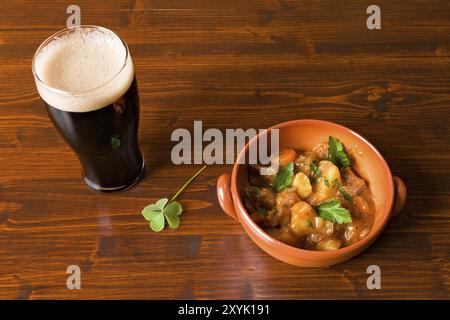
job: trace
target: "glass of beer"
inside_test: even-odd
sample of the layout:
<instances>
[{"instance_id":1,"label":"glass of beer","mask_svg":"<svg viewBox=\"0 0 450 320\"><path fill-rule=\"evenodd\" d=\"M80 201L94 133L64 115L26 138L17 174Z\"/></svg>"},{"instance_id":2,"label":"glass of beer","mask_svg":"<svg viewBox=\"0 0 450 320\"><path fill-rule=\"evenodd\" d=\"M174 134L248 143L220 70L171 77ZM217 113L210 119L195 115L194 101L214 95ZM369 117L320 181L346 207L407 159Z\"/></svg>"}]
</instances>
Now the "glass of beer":
<instances>
[{"instance_id":1,"label":"glass of beer","mask_svg":"<svg viewBox=\"0 0 450 320\"><path fill-rule=\"evenodd\" d=\"M126 43L117 34L103 27L85 25L63 30L51 36L40 45L33 58L32 69L38 92L43 100L49 116L57 130L67 143L74 151L80 160L84 181L92 188L99 191L116 191L128 189L137 183L143 177L145 166L144 158L138 144L139 102L138 90L132 60Z\"/></svg>"}]
</instances>

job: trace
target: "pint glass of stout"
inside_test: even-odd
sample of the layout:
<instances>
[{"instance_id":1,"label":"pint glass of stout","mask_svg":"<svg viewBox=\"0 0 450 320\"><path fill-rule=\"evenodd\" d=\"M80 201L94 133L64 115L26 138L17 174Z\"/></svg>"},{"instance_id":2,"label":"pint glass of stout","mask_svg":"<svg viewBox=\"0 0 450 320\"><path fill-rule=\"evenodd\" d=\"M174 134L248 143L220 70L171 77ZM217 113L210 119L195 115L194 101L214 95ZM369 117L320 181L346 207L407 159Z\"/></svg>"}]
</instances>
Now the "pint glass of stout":
<instances>
[{"instance_id":1,"label":"pint glass of stout","mask_svg":"<svg viewBox=\"0 0 450 320\"><path fill-rule=\"evenodd\" d=\"M84 181L92 188L99 191L115 191L127 189L137 183L143 175L145 166L143 156L138 145L139 99L133 64L126 43L115 33L105 28L94 26L82 26L63 30L53 35L41 44L33 57L32 70L37 88L54 125L64 139L77 155L81 163Z\"/></svg>"}]
</instances>

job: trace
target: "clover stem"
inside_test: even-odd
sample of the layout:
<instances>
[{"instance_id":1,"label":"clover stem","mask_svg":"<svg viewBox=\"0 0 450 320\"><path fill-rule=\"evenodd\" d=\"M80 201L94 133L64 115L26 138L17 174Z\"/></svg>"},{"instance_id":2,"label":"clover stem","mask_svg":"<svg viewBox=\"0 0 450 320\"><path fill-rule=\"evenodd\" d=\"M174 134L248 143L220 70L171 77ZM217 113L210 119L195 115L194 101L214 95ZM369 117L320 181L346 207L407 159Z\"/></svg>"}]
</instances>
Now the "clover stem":
<instances>
[{"instance_id":1,"label":"clover stem","mask_svg":"<svg viewBox=\"0 0 450 320\"><path fill-rule=\"evenodd\" d=\"M198 175L199 175L206 169L207 165L205 165L199 170L187 181L185 183L170 200L168 203L168 204L176 200L181 193L196 179Z\"/></svg>"}]
</instances>

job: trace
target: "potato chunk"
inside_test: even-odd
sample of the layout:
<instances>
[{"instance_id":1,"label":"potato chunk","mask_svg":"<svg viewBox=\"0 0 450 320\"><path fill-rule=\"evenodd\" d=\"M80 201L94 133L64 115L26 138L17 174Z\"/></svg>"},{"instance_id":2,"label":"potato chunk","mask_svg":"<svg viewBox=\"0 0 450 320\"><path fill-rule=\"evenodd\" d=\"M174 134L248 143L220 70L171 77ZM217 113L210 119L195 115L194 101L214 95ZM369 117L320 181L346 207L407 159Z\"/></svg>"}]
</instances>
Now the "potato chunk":
<instances>
[{"instance_id":1,"label":"potato chunk","mask_svg":"<svg viewBox=\"0 0 450 320\"><path fill-rule=\"evenodd\" d=\"M335 227L333 223L320 217L316 217L315 220L315 231L318 233L322 234L322 235L327 237L332 235L335 230Z\"/></svg>"},{"instance_id":2,"label":"potato chunk","mask_svg":"<svg viewBox=\"0 0 450 320\"><path fill-rule=\"evenodd\" d=\"M314 206L326 200L336 196L337 190L337 183L341 184L342 182L339 170L331 161L323 160L319 162L320 175L317 179L317 182L313 186L313 190L312 194L308 197L307 201Z\"/></svg>"},{"instance_id":3,"label":"potato chunk","mask_svg":"<svg viewBox=\"0 0 450 320\"><path fill-rule=\"evenodd\" d=\"M302 236L310 234L313 231L316 214L314 210L307 202L301 201L292 206L291 211L291 222L290 226L293 233L299 236Z\"/></svg>"},{"instance_id":4,"label":"potato chunk","mask_svg":"<svg viewBox=\"0 0 450 320\"><path fill-rule=\"evenodd\" d=\"M334 239L328 239L320 241L317 245L317 250L322 251L329 251L336 250L340 248L342 244L340 240Z\"/></svg>"},{"instance_id":5,"label":"potato chunk","mask_svg":"<svg viewBox=\"0 0 450 320\"><path fill-rule=\"evenodd\" d=\"M292 246L299 247L300 247L303 242L303 239L290 231L288 228L268 228L264 230L269 234L269 235L278 240Z\"/></svg>"},{"instance_id":6,"label":"potato chunk","mask_svg":"<svg viewBox=\"0 0 450 320\"><path fill-rule=\"evenodd\" d=\"M295 190L298 196L302 199L304 199L308 197L312 192L312 187L309 178L302 172L298 172L294 177L293 179L292 186Z\"/></svg>"}]
</instances>

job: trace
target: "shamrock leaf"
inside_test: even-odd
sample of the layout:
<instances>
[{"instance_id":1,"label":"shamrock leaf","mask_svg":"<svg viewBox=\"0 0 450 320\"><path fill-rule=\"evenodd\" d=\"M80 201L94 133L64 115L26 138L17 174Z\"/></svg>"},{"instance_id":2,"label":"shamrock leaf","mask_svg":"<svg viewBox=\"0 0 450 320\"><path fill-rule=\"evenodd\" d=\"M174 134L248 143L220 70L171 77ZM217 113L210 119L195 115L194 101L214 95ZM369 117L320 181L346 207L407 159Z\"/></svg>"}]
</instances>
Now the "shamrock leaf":
<instances>
[{"instance_id":1,"label":"shamrock leaf","mask_svg":"<svg viewBox=\"0 0 450 320\"><path fill-rule=\"evenodd\" d=\"M205 165L190 178L177 192L171 199L170 201L166 198L159 199L156 203L146 206L141 212L143 216L146 220L150 222L150 227L153 231L158 232L162 231L164 229L166 219L170 228L178 228L180 224L180 216L183 210L181 204L177 201L175 201L178 197L202 171L206 169L207 166Z\"/></svg>"},{"instance_id":2,"label":"shamrock leaf","mask_svg":"<svg viewBox=\"0 0 450 320\"><path fill-rule=\"evenodd\" d=\"M165 223L164 216L161 212L161 214L155 216L150 222L150 227L153 231L158 232L164 229Z\"/></svg>"},{"instance_id":3,"label":"shamrock leaf","mask_svg":"<svg viewBox=\"0 0 450 320\"><path fill-rule=\"evenodd\" d=\"M161 209L165 209L164 208L166 205L168 201L168 199L166 198L161 198L163 199L159 199L156 203L157 207L158 205Z\"/></svg>"},{"instance_id":4,"label":"shamrock leaf","mask_svg":"<svg viewBox=\"0 0 450 320\"><path fill-rule=\"evenodd\" d=\"M165 214L165 217L171 229L172 228L178 228L180 224L180 220L179 216L166 216Z\"/></svg>"},{"instance_id":5,"label":"shamrock leaf","mask_svg":"<svg viewBox=\"0 0 450 320\"><path fill-rule=\"evenodd\" d=\"M180 203L176 201L172 202L165 208L163 212L166 219L168 223L171 228L176 228L180 225L180 220L179 215L181 215L182 211L182 207Z\"/></svg>"},{"instance_id":6,"label":"shamrock leaf","mask_svg":"<svg viewBox=\"0 0 450 320\"><path fill-rule=\"evenodd\" d=\"M142 210L142 214L147 221L152 221L156 216L161 215L162 215L164 207L168 201L167 197L159 200L154 204L151 204L147 206Z\"/></svg>"},{"instance_id":7,"label":"shamrock leaf","mask_svg":"<svg viewBox=\"0 0 450 320\"><path fill-rule=\"evenodd\" d=\"M147 221L150 221L150 227L153 231L157 232L161 231L164 227L165 223L164 218L164 208L168 201L167 197L159 200L154 204L151 204L147 206L142 210L142 214Z\"/></svg>"},{"instance_id":8,"label":"shamrock leaf","mask_svg":"<svg viewBox=\"0 0 450 320\"><path fill-rule=\"evenodd\" d=\"M182 212L182 207L180 203L176 201L171 202L166 206L168 199L164 198L159 200L154 204L149 205L143 209L142 214L147 221L150 221L150 227L153 231L158 232L164 229L165 223L166 219L171 228L176 228L180 225L180 220L179 216Z\"/></svg>"},{"instance_id":9,"label":"shamrock leaf","mask_svg":"<svg viewBox=\"0 0 450 320\"><path fill-rule=\"evenodd\" d=\"M151 221L155 219L158 216L162 214L162 210L148 210L144 209L142 212L142 214L147 221ZM147 206L146 208L150 207L151 206Z\"/></svg>"},{"instance_id":10,"label":"shamrock leaf","mask_svg":"<svg viewBox=\"0 0 450 320\"><path fill-rule=\"evenodd\" d=\"M172 216L177 216L181 215L182 211L182 207L180 203L177 201L172 202L164 208L164 214Z\"/></svg>"}]
</instances>

